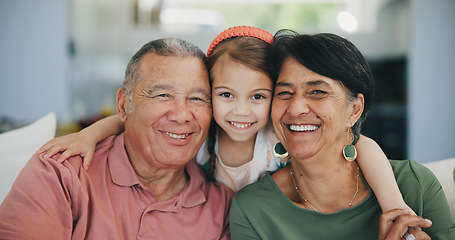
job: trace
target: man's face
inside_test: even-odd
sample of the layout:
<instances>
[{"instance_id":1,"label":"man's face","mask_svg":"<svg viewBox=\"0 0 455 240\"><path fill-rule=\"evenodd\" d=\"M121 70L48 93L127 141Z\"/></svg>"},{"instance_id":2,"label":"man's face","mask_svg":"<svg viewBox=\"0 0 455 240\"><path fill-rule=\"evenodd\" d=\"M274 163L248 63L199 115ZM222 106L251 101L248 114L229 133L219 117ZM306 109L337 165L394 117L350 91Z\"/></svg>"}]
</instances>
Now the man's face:
<instances>
[{"instance_id":1,"label":"man's face","mask_svg":"<svg viewBox=\"0 0 455 240\"><path fill-rule=\"evenodd\" d=\"M196 155L206 137L211 119L210 88L207 71L203 61L195 57L162 56L149 52L140 59L138 70L140 79L136 84L132 92L132 111L123 90L119 90L118 97L119 115L125 122L125 143L130 160L143 164L147 164L155 168L179 168L183 166ZM122 114L122 110L123 107L126 112Z\"/></svg>"}]
</instances>

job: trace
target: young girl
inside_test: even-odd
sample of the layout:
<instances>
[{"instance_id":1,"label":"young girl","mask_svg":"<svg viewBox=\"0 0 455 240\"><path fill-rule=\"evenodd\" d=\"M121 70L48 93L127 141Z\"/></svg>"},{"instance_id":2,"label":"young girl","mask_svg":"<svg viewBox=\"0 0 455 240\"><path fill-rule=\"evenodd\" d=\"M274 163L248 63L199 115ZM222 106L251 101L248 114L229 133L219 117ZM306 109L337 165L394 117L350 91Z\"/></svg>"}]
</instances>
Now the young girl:
<instances>
[{"instance_id":1,"label":"young girl","mask_svg":"<svg viewBox=\"0 0 455 240\"><path fill-rule=\"evenodd\" d=\"M272 82L268 76L265 61L268 49L273 37L270 33L257 28L245 26L239 26L227 29L218 35L211 44L208 51L207 65L211 78L213 113L212 123L206 141L197 155L197 162L205 168L210 178L214 177L218 181L224 183L234 191L256 181L267 171L275 171L286 164L286 158L281 158L274 154L273 148L278 141L269 120L270 109L273 93ZM376 195L383 211L399 208L412 211L404 202L396 183L388 160L378 145L372 140L363 135L356 145L359 150L357 161L369 184ZM93 156L96 143L111 135L123 131L123 126L117 116L110 116L95 123L79 132L54 139L49 141L38 150L38 154L45 153L48 157L63 151L58 161L63 161L71 156L80 154L84 159L84 167L88 168Z\"/></svg>"}]
</instances>

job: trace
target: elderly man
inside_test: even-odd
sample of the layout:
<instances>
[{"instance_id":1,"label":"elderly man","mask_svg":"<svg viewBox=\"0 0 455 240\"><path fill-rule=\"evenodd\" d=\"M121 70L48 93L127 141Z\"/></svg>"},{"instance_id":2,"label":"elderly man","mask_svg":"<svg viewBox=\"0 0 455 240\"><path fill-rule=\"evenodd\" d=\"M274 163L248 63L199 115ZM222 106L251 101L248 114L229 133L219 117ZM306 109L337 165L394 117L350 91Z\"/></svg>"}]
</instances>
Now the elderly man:
<instances>
[{"instance_id":1,"label":"elderly man","mask_svg":"<svg viewBox=\"0 0 455 240\"><path fill-rule=\"evenodd\" d=\"M109 138L97 145L93 163L88 171L83 170L81 157L73 157L62 164L52 159L46 159L42 156L33 156L20 174L0 208L0 239L7 239L229 239L228 213L232 194L224 185L205 181L201 170L193 159L206 137L211 117L210 89L204 53L192 44L178 39L159 39L146 44L133 56L128 65L125 80L117 95L117 108L119 116L125 125L124 133Z\"/></svg>"}]
</instances>

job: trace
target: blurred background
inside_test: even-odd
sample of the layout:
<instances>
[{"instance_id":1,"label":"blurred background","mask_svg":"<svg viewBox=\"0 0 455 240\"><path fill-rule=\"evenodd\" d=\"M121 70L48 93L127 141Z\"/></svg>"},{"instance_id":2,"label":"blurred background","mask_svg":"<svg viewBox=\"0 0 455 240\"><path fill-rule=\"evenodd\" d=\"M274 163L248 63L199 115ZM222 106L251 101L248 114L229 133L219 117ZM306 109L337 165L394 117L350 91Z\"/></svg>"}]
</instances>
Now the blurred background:
<instances>
[{"instance_id":1,"label":"blurred background","mask_svg":"<svg viewBox=\"0 0 455 240\"><path fill-rule=\"evenodd\" d=\"M278 29L287 28L303 33L332 32L346 37L357 46L370 62L376 81L375 102L363 127L363 133L376 140L390 159L412 159L422 164L455 156L455 71L455 0L222 0L0 0L0 133L34 121L49 112L57 114L59 135L76 131L101 118L115 113L115 95L123 80L125 69L130 57L145 43L156 38L174 36L190 41L206 51L213 38L224 29L237 25L250 25L260 27L274 34Z\"/></svg>"}]
</instances>

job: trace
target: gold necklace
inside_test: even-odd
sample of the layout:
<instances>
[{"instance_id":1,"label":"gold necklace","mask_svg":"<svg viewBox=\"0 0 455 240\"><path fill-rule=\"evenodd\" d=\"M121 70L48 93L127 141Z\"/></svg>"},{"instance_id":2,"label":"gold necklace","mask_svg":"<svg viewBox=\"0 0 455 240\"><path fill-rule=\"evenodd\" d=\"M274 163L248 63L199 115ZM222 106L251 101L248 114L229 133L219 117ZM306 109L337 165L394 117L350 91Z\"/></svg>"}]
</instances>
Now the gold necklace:
<instances>
[{"instance_id":1,"label":"gold necklace","mask_svg":"<svg viewBox=\"0 0 455 240\"><path fill-rule=\"evenodd\" d=\"M295 178L293 174L292 167L290 167L290 174L294 184L295 189L298 194L303 200L305 202L309 204L315 211L319 212L314 206L311 202L310 202L301 194L297 185L296 182ZM360 171L359 166L357 166L357 170L358 170L356 177L356 190L351 200L348 205L348 208L352 206L352 203L358 193L359 189L359 179Z\"/></svg>"}]
</instances>

